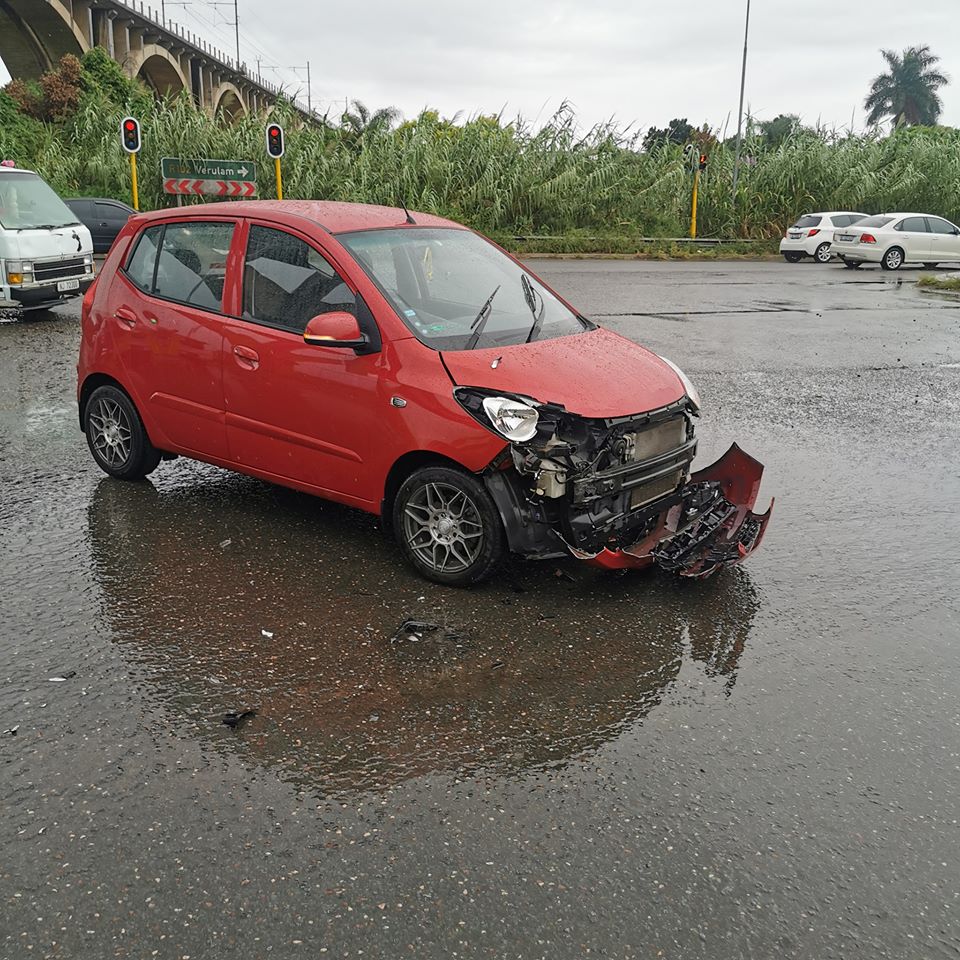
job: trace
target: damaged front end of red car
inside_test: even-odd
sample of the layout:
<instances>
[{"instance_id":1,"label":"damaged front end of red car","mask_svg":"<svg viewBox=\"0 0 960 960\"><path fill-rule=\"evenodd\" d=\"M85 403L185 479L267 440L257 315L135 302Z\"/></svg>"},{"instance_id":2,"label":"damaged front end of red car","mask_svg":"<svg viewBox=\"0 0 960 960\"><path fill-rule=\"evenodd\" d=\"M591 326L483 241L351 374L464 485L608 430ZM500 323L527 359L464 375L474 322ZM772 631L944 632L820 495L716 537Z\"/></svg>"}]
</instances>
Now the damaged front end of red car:
<instances>
[{"instance_id":1,"label":"damaged front end of red car","mask_svg":"<svg viewBox=\"0 0 960 960\"><path fill-rule=\"evenodd\" d=\"M773 504L762 514L753 513L764 467L734 444L720 460L705 469L690 473L696 450L694 423L698 408L686 397L671 405L639 415L603 419L575 416L558 404L538 404L537 434L523 443L512 443L485 474L486 485L499 509L511 550L532 559L571 555L607 569L640 568L655 564L683 577L706 578L724 566L739 564L759 546L770 518ZM482 392L474 390L460 398L465 407L482 402Z\"/></svg>"}]
</instances>

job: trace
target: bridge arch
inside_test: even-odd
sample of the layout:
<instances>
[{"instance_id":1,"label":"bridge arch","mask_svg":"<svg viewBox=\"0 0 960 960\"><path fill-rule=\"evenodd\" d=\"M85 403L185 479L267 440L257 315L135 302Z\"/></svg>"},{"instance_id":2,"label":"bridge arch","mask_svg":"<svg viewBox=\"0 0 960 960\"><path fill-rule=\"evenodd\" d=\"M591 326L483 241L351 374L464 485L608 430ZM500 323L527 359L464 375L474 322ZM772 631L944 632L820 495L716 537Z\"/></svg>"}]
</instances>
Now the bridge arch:
<instances>
[{"instance_id":1,"label":"bridge arch","mask_svg":"<svg viewBox=\"0 0 960 960\"><path fill-rule=\"evenodd\" d=\"M87 39L80 30L67 5L61 0L45 0L44 4L32 0L0 0L0 57L11 76L33 79L54 68L64 54L82 55L90 47Z\"/></svg>"},{"instance_id":2,"label":"bridge arch","mask_svg":"<svg viewBox=\"0 0 960 960\"><path fill-rule=\"evenodd\" d=\"M133 75L145 83L159 96L175 95L185 89L189 89L188 83L176 59L162 47L155 45L146 45L143 50L142 57Z\"/></svg>"},{"instance_id":3,"label":"bridge arch","mask_svg":"<svg viewBox=\"0 0 960 960\"><path fill-rule=\"evenodd\" d=\"M236 122L248 113L241 91L232 83L223 81L219 86L217 91L214 109L214 115L222 114L230 124Z\"/></svg>"}]
</instances>

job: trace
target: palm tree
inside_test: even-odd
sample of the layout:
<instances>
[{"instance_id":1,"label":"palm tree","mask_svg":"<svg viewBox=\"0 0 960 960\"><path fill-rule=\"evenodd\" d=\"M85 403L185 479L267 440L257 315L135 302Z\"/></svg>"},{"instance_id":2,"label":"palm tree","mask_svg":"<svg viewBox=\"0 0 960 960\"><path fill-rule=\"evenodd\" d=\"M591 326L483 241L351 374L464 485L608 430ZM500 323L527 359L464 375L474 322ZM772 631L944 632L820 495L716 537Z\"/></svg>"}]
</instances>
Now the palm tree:
<instances>
[{"instance_id":1,"label":"palm tree","mask_svg":"<svg viewBox=\"0 0 960 960\"><path fill-rule=\"evenodd\" d=\"M895 125L935 125L942 110L942 102L936 91L949 82L947 77L933 69L940 58L931 54L929 46L906 48L902 56L894 51L886 50L880 51L890 69L874 79L863 106L869 111L868 123L874 125L879 123L886 117L892 117Z\"/></svg>"},{"instance_id":2,"label":"palm tree","mask_svg":"<svg viewBox=\"0 0 960 960\"><path fill-rule=\"evenodd\" d=\"M342 116L342 126L358 138L367 133L387 132L400 117L400 112L397 108L391 107L382 108L372 112L361 101L356 100L352 102L353 111L346 110Z\"/></svg>"}]
</instances>

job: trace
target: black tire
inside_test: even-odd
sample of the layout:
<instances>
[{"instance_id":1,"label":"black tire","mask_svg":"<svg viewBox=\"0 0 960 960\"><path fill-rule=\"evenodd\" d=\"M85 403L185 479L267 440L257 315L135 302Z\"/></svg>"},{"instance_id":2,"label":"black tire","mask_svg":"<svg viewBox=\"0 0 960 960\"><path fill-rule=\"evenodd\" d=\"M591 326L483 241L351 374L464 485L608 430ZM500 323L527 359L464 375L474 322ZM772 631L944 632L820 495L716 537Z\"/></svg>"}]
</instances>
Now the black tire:
<instances>
[{"instance_id":1,"label":"black tire","mask_svg":"<svg viewBox=\"0 0 960 960\"><path fill-rule=\"evenodd\" d=\"M453 586L469 586L487 579L502 561L508 550L499 512L482 482L466 471L444 466L435 466L418 469L403 483L394 501L392 521L395 535L408 561L423 576L437 583Z\"/></svg>"},{"instance_id":2,"label":"black tire","mask_svg":"<svg viewBox=\"0 0 960 960\"><path fill-rule=\"evenodd\" d=\"M935 262L925 262L922 266L926 269L935 269L939 264Z\"/></svg>"},{"instance_id":3,"label":"black tire","mask_svg":"<svg viewBox=\"0 0 960 960\"><path fill-rule=\"evenodd\" d=\"M814 262L821 264L825 264L829 263L831 259L830 248L831 244L828 242L824 242L817 247L814 254Z\"/></svg>"},{"instance_id":4,"label":"black tire","mask_svg":"<svg viewBox=\"0 0 960 960\"><path fill-rule=\"evenodd\" d=\"M851 269L859 269L862 265L862 261L851 261L841 257L844 267Z\"/></svg>"},{"instance_id":5,"label":"black tire","mask_svg":"<svg viewBox=\"0 0 960 960\"><path fill-rule=\"evenodd\" d=\"M881 265L884 270L891 271L896 271L903 265L905 254L901 247L893 246L885 252L881 261Z\"/></svg>"},{"instance_id":6,"label":"black tire","mask_svg":"<svg viewBox=\"0 0 960 960\"><path fill-rule=\"evenodd\" d=\"M803 258L804 254L794 251L784 252L783 255L785 260L789 263L797 263Z\"/></svg>"},{"instance_id":7,"label":"black tire","mask_svg":"<svg viewBox=\"0 0 960 960\"><path fill-rule=\"evenodd\" d=\"M134 481L143 479L155 469L160 462L161 454L151 443L136 408L126 393L113 385L104 385L94 390L84 407L83 422L89 448L95 461L104 472L115 478Z\"/></svg>"}]
</instances>

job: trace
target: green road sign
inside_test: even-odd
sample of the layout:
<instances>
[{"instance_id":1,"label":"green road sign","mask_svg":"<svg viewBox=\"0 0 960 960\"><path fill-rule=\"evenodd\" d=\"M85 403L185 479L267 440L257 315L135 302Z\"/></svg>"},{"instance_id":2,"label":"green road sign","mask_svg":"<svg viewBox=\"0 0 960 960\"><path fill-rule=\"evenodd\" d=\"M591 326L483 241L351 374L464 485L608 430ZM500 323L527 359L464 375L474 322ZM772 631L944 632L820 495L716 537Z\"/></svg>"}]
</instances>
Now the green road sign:
<instances>
[{"instance_id":1,"label":"green road sign","mask_svg":"<svg viewBox=\"0 0 960 960\"><path fill-rule=\"evenodd\" d=\"M201 159L161 158L161 170L164 192L172 194L200 194L227 197L250 197L256 195L256 164L249 161L230 161Z\"/></svg>"}]
</instances>

